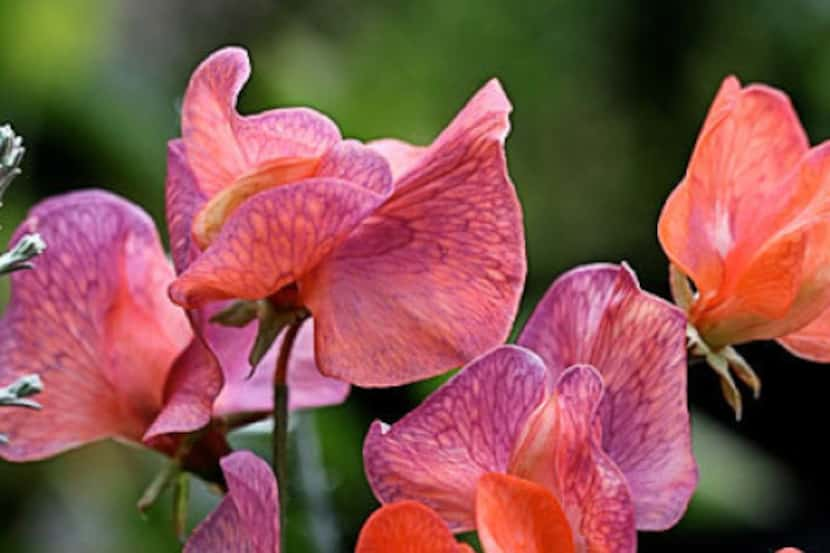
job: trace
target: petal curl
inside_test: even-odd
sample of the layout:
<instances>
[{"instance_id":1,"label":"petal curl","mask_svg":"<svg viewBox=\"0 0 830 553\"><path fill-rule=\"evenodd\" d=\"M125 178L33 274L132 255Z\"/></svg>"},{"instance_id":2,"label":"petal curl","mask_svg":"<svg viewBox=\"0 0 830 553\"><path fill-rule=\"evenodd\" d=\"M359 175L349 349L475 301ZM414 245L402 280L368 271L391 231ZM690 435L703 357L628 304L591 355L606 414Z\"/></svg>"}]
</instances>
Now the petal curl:
<instances>
[{"instance_id":1,"label":"petal curl","mask_svg":"<svg viewBox=\"0 0 830 553\"><path fill-rule=\"evenodd\" d=\"M18 461L40 459L98 439L115 436L138 441L160 409L165 382L174 359L186 346L192 336L183 312L166 299L164 290L173 276L151 219L134 204L102 191L83 191L56 197L36 206L15 234L14 242L26 232L39 232L47 243L47 250L35 261L36 270L13 273L11 301L0 326L0 382L10 381L21 374L36 373L42 377L46 389L37 397L44 410L37 414L7 408L0 413L0 422L11 443L0 449L0 457Z\"/></svg>"},{"instance_id":2,"label":"petal curl","mask_svg":"<svg viewBox=\"0 0 830 553\"><path fill-rule=\"evenodd\" d=\"M385 505L376 511L368 518L359 535L355 553L472 553L472 549L456 541L447 526L438 514L421 503L414 501L403 501Z\"/></svg>"},{"instance_id":3,"label":"petal curl","mask_svg":"<svg viewBox=\"0 0 830 553\"><path fill-rule=\"evenodd\" d=\"M594 264L577 268L558 278L539 303L517 342L538 353L556 378L569 366L584 363L596 367L605 382L606 396L601 409L603 447L626 475L636 507L638 528L656 530L672 527L682 515L697 484L698 472L692 452L686 390L685 317L680 310L657 297L642 291L633 272L625 265Z\"/></svg>"},{"instance_id":4,"label":"petal curl","mask_svg":"<svg viewBox=\"0 0 830 553\"><path fill-rule=\"evenodd\" d=\"M182 139L185 145L189 165L197 178L198 186L206 196L211 196L262 162L281 157L317 157L341 139L336 125L324 115L307 108L277 109L246 117L241 116L234 110L238 94L250 75L250 64L246 51L240 48L230 47L215 52L200 64L192 76L183 100L182 113Z\"/></svg>"},{"instance_id":5,"label":"petal curl","mask_svg":"<svg viewBox=\"0 0 830 553\"><path fill-rule=\"evenodd\" d=\"M690 161L685 177L666 202L658 226L659 241L672 261L693 279L704 300L741 268L770 234L778 199L786 196L785 179L809 148L807 138L787 96L780 91L761 85L753 85L743 88L735 77L729 77L724 82L714 102Z\"/></svg>"},{"instance_id":6,"label":"petal curl","mask_svg":"<svg viewBox=\"0 0 830 553\"><path fill-rule=\"evenodd\" d=\"M254 324L242 329L224 327L214 324L208 324L205 334L221 362L225 377L225 385L214 404L214 416L244 413L270 412L273 407L273 378L277 355L284 336L279 337L272 348L262 359L251 378L248 354L254 341L256 332ZM290 356L287 377L289 388L289 408L293 410L305 408L320 407L342 403L351 389L348 383L322 376L316 366L313 348L313 321L309 320L301 327Z\"/></svg>"},{"instance_id":7,"label":"petal curl","mask_svg":"<svg viewBox=\"0 0 830 553\"><path fill-rule=\"evenodd\" d=\"M513 444L527 417L543 399L545 392L545 371L540 358L531 352L514 346L503 346L472 362L409 414L390 427L376 420L372 425L364 443L364 465L369 482L377 498L383 503L407 499L418 500L436 510L447 522L454 532L474 528L475 485L479 477L486 472L504 472Z\"/></svg>"},{"instance_id":8,"label":"petal curl","mask_svg":"<svg viewBox=\"0 0 830 553\"><path fill-rule=\"evenodd\" d=\"M526 553L575 553L573 534L566 516L558 501L548 489L536 483L505 474L488 473L479 480L476 497L476 517L479 538L486 553L512 553L520 551Z\"/></svg>"},{"instance_id":9,"label":"petal curl","mask_svg":"<svg viewBox=\"0 0 830 553\"><path fill-rule=\"evenodd\" d=\"M171 298L180 305L191 308L199 307L209 301L236 298L255 300L267 297L284 286L296 281L328 255L359 224L384 201L385 196L353 183L331 178L315 178L271 189L248 199L224 225L217 238L176 280L170 288Z\"/></svg>"},{"instance_id":10,"label":"petal curl","mask_svg":"<svg viewBox=\"0 0 830 553\"><path fill-rule=\"evenodd\" d=\"M194 531L184 548L184 553L224 553L231 551L258 553L279 553L280 545L279 504L277 482L267 463L249 451L239 451L222 458L221 465L228 487L228 492L219 505Z\"/></svg>"},{"instance_id":11,"label":"petal curl","mask_svg":"<svg viewBox=\"0 0 830 553\"><path fill-rule=\"evenodd\" d=\"M324 373L362 386L396 386L435 375L462 364L505 341L513 322L526 273L525 249L521 210L507 172L503 145L509 126L510 104L498 82L492 81L480 90L450 125L410 168L396 179L394 195L353 233L338 249L301 282L301 290L316 319L316 348L318 364Z\"/></svg>"},{"instance_id":12,"label":"petal curl","mask_svg":"<svg viewBox=\"0 0 830 553\"><path fill-rule=\"evenodd\" d=\"M636 534L634 506L625 476L601 447L601 429L596 420L603 391L602 379L593 367L586 365L577 365L564 372L548 401L532 415L524 429L510 462L510 473L539 483L554 492L568 516L578 550L600 553L626 553L636 551Z\"/></svg>"}]
</instances>

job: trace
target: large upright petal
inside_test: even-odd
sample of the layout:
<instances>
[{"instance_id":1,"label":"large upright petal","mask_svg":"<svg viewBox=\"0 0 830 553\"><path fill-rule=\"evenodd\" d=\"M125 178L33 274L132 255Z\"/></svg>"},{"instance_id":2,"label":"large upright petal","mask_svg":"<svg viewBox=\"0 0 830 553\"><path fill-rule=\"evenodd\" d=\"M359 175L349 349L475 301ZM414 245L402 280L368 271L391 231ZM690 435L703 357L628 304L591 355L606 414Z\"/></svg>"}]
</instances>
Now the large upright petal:
<instances>
[{"instance_id":1,"label":"large upright petal","mask_svg":"<svg viewBox=\"0 0 830 553\"><path fill-rule=\"evenodd\" d=\"M117 436L138 441L161 408L164 387L172 362L192 338L184 313L166 299L165 288L173 277L151 220L138 207L103 191L82 191L47 200L33 209L12 240L28 232L39 232L48 244L47 250L36 260L36 269L12 274L12 294L9 308L0 325L0 383L30 372L41 375L46 389L37 397L44 409L40 414L7 409L0 412L0 425L11 441L0 450L0 457L19 461L43 458L100 438Z\"/></svg>"},{"instance_id":2,"label":"large upright petal","mask_svg":"<svg viewBox=\"0 0 830 553\"><path fill-rule=\"evenodd\" d=\"M168 230L170 237L171 254L177 274L183 272L200 252L194 240L192 232L192 226L194 218L207 201L207 197L198 186L196 178L188 164L182 140L173 140L168 143L167 154L167 172L165 188L165 207Z\"/></svg>"},{"instance_id":3,"label":"large upright petal","mask_svg":"<svg viewBox=\"0 0 830 553\"><path fill-rule=\"evenodd\" d=\"M361 530L355 552L357 553L472 553L472 549L465 545L457 542L441 517L431 509L416 501L402 501L385 505L376 511L369 517Z\"/></svg>"},{"instance_id":4,"label":"large upright petal","mask_svg":"<svg viewBox=\"0 0 830 553\"><path fill-rule=\"evenodd\" d=\"M237 96L250 74L250 64L246 51L240 48L228 47L213 53L194 72L185 94L182 109L182 139L185 146L188 161L197 179L198 185L205 195L211 196L263 162L282 157L318 157L341 139L336 124L322 114L306 108L276 109L252 116L242 117L235 110Z\"/></svg>"},{"instance_id":5,"label":"large upright petal","mask_svg":"<svg viewBox=\"0 0 830 553\"><path fill-rule=\"evenodd\" d=\"M592 366L578 365L566 371L558 381L553 393L544 405L532 415L522 432L510 462L510 473L539 483L553 491L568 516L578 550L599 553L633 553L636 549L636 535L634 507L625 476L603 449L600 442L601 427L595 423L604 388L601 378Z\"/></svg>"},{"instance_id":6,"label":"large upright petal","mask_svg":"<svg viewBox=\"0 0 830 553\"><path fill-rule=\"evenodd\" d=\"M521 210L507 172L503 144L509 129L510 104L498 82L492 81L479 91L433 144L419 155L415 150L405 163L396 155L391 162L397 174L394 196L360 227L301 283L302 294L316 319L316 348L318 364L324 373L363 386L397 385L432 376L462 364L505 341L513 322L526 273L525 249ZM388 144L374 148L389 153Z\"/></svg>"},{"instance_id":7,"label":"large upright petal","mask_svg":"<svg viewBox=\"0 0 830 553\"><path fill-rule=\"evenodd\" d=\"M762 85L753 85L743 89L736 78L730 76L724 82L715 100L700 135L684 179L670 196L661 214L658 229L661 244L672 262L693 279L705 302L733 272L740 272L739 268L768 237L770 226L767 221L774 216L781 196L785 193L785 178L794 168L808 148L808 141L788 98L781 92Z\"/></svg>"},{"instance_id":8,"label":"large upright petal","mask_svg":"<svg viewBox=\"0 0 830 553\"><path fill-rule=\"evenodd\" d=\"M447 522L453 531L462 531L474 528L475 487L480 476L489 472L504 472L516 437L530 413L543 400L545 393L545 370L540 358L531 352L514 346L503 346L474 361L428 398L417 408L391 427L377 421L371 426L364 445L364 462L368 480L378 499L383 503L407 499L418 500L436 510Z\"/></svg>"},{"instance_id":9,"label":"large upright petal","mask_svg":"<svg viewBox=\"0 0 830 553\"><path fill-rule=\"evenodd\" d=\"M224 327L216 324L209 324L204 334L222 363L225 379L225 384L214 405L214 415L219 416L237 413L271 412L273 405L273 380L277 356L284 334L277 339L269 352L263 357L252 376L248 356L254 341L256 332L254 324L242 329ZM316 366L313 348L313 320L308 320L301 328L291 351L287 375L289 390L289 409L320 407L342 403L350 392L350 384L322 376Z\"/></svg>"},{"instance_id":10,"label":"large upright petal","mask_svg":"<svg viewBox=\"0 0 830 553\"><path fill-rule=\"evenodd\" d=\"M222 459L221 464L228 487L228 492L219 505L194 531L184 548L184 553L225 553L233 551L249 553L280 553L279 498L276 479L267 463L249 451L238 451Z\"/></svg>"},{"instance_id":11,"label":"large upright petal","mask_svg":"<svg viewBox=\"0 0 830 553\"><path fill-rule=\"evenodd\" d=\"M682 515L697 483L697 469L691 448L689 416L686 397L685 317L679 309L640 289L633 272L626 266L595 264L574 269L557 279L537 306L517 343L539 353L556 378L572 364L591 364L601 373L607 391L601 409L603 447L626 475L637 511L637 524L640 529L664 529L676 523Z\"/></svg>"},{"instance_id":12,"label":"large upright petal","mask_svg":"<svg viewBox=\"0 0 830 553\"><path fill-rule=\"evenodd\" d=\"M572 531L564 511L552 493L542 485L506 474L488 473L479 480L476 498L476 515L478 534L486 553L575 553Z\"/></svg>"}]
</instances>

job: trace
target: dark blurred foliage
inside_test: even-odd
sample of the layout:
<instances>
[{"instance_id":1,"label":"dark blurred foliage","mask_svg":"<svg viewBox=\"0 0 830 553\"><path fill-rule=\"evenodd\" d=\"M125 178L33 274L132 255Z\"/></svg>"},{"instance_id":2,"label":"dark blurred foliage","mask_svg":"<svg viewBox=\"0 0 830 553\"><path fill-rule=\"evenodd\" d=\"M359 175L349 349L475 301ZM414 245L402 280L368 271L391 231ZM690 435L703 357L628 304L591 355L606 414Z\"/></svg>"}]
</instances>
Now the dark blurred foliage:
<instances>
[{"instance_id":1,"label":"dark blurred foliage","mask_svg":"<svg viewBox=\"0 0 830 553\"><path fill-rule=\"evenodd\" d=\"M656 239L656 222L663 200L682 174L709 104L722 78L731 73L785 89L791 96L814 143L830 136L830 4L822 0L665 2L641 0L611 2L474 0L405 2L169 0L0 0L0 122L11 121L28 142L23 174L13 186L2 213L4 240L31 204L48 195L82 187L106 187L138 202L162 223L165 140L177 136L178 105L191 70L211 51L227 43L247 46L254 64L253 77L240 101L243 113L284 105L310 105L334 117L346 135L364 139L393 135L418 143L429 142L487 77L499 76L515 106L512 134L507 143L511 172L525 207L530 270L521 321L556 275L580 262L628 260L646 288L666 297L666 261ZM813 552L830 550L830 473L825 456L827 368L795 360L772 342L740 347L765 381L762 399L748 402L744 421L737 425L721 398L714 374L700 366L689 372L696 450L702 469L701 488L685 520L669 533L641 535L641 551L769 551L789 543ZM0 550L6 552L177 551L163 503L142 519L132 505L162 460L153 454L119 444L101 444L42 463L0 466ZM432 382L391 390L356 390L346 404L293 418L294 469L288 527L293 551L349 552L364 518L376 506L362 472L360 448L371 419L396 420L437 384ZM217 500L196 485L192 521L196 522ZM265 437L248 434L236 440L267 452Z\"/></svg>"}]
</instances>

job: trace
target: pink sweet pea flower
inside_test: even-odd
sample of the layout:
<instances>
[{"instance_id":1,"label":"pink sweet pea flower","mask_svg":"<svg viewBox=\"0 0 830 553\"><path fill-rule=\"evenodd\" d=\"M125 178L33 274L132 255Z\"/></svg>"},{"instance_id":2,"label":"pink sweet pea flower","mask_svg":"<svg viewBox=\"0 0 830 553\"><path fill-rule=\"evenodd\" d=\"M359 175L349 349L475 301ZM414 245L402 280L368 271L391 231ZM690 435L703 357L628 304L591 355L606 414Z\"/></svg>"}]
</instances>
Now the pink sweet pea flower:
<instances>
[{"instance_id":1,"label":"pink sweet pea flower","mask_svg":"<svg viewBox=\"0 0 830 553\"><path fill-rule=\"evenodd\" d=\"M382 503L407 499L419 500L437 511L455 532L473 528L476 490L480 478L487 473L506 473L543 484L555 495L567 514L577 546L599 551L634 551L636 529L653 530L669 528L682 516L697 481L697 470L691 450L685 383L685 321L682 312L662 300L641 291L632 272L626 266L594 265L576 269L558 278L536 309L518 342L523 346L504 346L475 360L402 420L390 426L375 421L365 441L364 454L367 475L375 494Z\"/></svg>"},{"instance_id":2,"label":"pink sweet pea flower","mask_svg":"<svg viewBox=\"0 0 830 553\"><path fill-rule=\"evenodd\" d=\"M166 291L174 275L150 218L135 205L103 191L82 191L50 199L36 206L15 234L13 244L23 233L40 232L49 247L37 260L36 270L13 273L10 305L0 325L0 382L25 374L40 374L46 389L37 397L43 412L36 413L7 410L0 411L0 421L10 441L0 448L0 457L14 461L30 461L45 458L99 439L116 438L147 444L170 455L176 447L177 439L164 434L193 431L206 425L212 416L271 412L271 397L250 389L257 384L243 380L249 364L233 352L253 339L250 332L211 326L203 332L203 314L194 314L194 324L216 348L225 379L213 354L193 332L183 311L169 301ZM322 378L311 360L310 328L304 330L289 366L288 380L293 392L292 408L341 402L349 388L341 382ZM211 436L204 455L228 452L222 436ZM273 351L264 360L273 372ZM189 375L206 375L212 378L196 380Z\"/></svg>"},{"instance_id":3,"label":"pink sweet pea flower","mask_svg":"<svg viewBox=\"0 0 830 553\"><path fill-rule=\"evenodd\" d=\"M233 551L255 553L280 553L280 532L278 488L274 475L267 463L249 451L237 451L223 458L220 463L228 488L228 492L214 511L193 531L184 548L184 553L227 553Z\"/></svg>"},{"instance_id":4,"label":"pink sweet pea flower","mask_svg":"<svg viewBox=\"0 0 830 553\"><path fill-rule=\"evenodd\" d=\"M169 290L174 301L187 308L201 307L212 301L234 299L258 300L268 298L282 308L306 307L314 317L315 360L323 374L364 386L398 385L438 374L465 362L506 339L517 308L526 270L521 210L507 173L503 143L509 129L510 104L497 80L485 85L430 147L420 148L389 139L368 145L341 138L338 127L325 116L309 109L279 109L244 117L235 112L236 97L251 71L246 53L238 48L226 48L211 55L193 74L183 102L182 138L169 144L168 207L173 249L191 258Z\"/></svg>"}]
</instances>

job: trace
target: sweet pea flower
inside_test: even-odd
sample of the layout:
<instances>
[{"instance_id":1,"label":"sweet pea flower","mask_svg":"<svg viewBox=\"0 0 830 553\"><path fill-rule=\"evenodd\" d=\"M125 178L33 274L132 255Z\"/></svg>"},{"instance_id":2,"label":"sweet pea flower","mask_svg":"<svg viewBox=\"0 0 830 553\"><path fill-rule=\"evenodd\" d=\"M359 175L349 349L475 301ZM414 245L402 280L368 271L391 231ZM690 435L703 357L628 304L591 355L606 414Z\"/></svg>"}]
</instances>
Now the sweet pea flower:
<instances>
[{"instance_id":1,"label":"sweet pea flower","mask_svg":"<svg viewBox=\"0 0 830 553\"><path fill-rule=\"evenodd\" d=\"M577 551L634 551L636 530L661 530L673 526L683 514L697 481L697 468L691 452L689 418L686 402L685 321L681 310L639 289L635 276L627 267L597 264L578 268L560 277L545 295L519 338L519 346L503 346L473 361L408 415L391 426L375 421L363 445L366 473L377 498L383 503L409 499L419 501L439 512L454 533L476 527L475 498L482 476L490 473L509 474L544 485L554 495L566 514Z\"/></svg>"},{"instance_id":2,"label":"sweet pea flower","mask_svg":"<svg viewBox=\"0 0 830 553\"><path fill-rule=\"evenodd\" d=\"M363 386L397 385L432 376L461 364L505 340L515 315L526 271L521 210L507 172L503 143L509 129L510 104L497 80L486 84L429 147L415 147L396 140L383 140L365 145L353 140L343 140L336 125L323 114L304 108L277 109L250 116L238 115L235 100L250 72L248 57L240 48L225 48L211 55L194 71L182 103L182 138L170 142L168 153L168 211L173 249L192 257L169 289L173 301L191 310L222 299L269 300L282 309L306 308L313 315L315 360L323 374Z\"/></svg>"},{"instance_id":3,"label":"sweet pea flower","mask_svg":"<svg viewBox=\"0 0 830 553\"><path fill-rule=\"evenodd\" d=\"M9 307L0 324L0 381L7 382L25 374L39 374L46 386L38 398L43 410L37 413L2 410L0 423L10 442L0 448L0 457L13 461L31 461L45 458L108 437L143 443L172 456L179 441L166 434L190 432L205 426L214 417L271 412L271 398L250 389L257 383L244 381L248 363L233 353L236 348L249 346L253 334L211 325L201 332L209 344L217 345L216 356L192 330L184 311L169 301L166 291L175 276L150 218L136 206L104 191L81 191L46 200L34 208L11 240L14 244L24 233L39 232L50 246L37 260L36 270L13 273ZM312 328L303 328L287 376L293 391L292 409L342 401L349 389L343 383L319 376L310 347ZM210 438L193 449L214 459L228 451L221 434L209 433ZM216 374L216 379L193 381L191 375ZM273 371L273 351L263 361ZM197 330L203 322L194 315Z\"/></svg>"},{"instance_id":4,"label":"sweet pea flower","mask_svg":"<svg viewBox=\"0 0 830 553\"><path fill-rule=\"evenodd\" d=\"M673 279L676 302L684 308L705 353L725 351L729 346L754 340L775 339L796 355L815 361L830 361L830 213L830 142L812 148L786 94L758 83L744 88L734 76L723 81L704 124L683 179L666 201L658 223L658 238L676 273ZM732 351L728 351L732 368L758 392L760 382ZM688 289L687 277L694 283L695 293Z\"/></svg>"},{"instance_id":5,"label":"sweet pea flower","mask_svg":"<svg viewBox=\"0 0 830 553\"><path fill-rule=\"evenodd\" d=\"M554 495L543 486L509 475L490 473L482 477L477 489L476 514L479 537L485 553L575 553L569 522ZM370 516L361 531L355 553L473 553L472 547L456 542L448 526L435 511L415 501L401 501L383 506Z\"/></svg>"},{"instance_id":6,"label":"sweet pea flower","mask_svg":"<svg viewBox=\"0 0 830 553\"><path fill-rule=\"evenodd\" d=\"M255 553L280 553L279 493L276 478L267 463L249 451L237 451L221 459L220 463L228 489L227 493L213 512L193 531L184 548L184 553L227 553L233 551Z\"/></svg>"}]
</instances>

